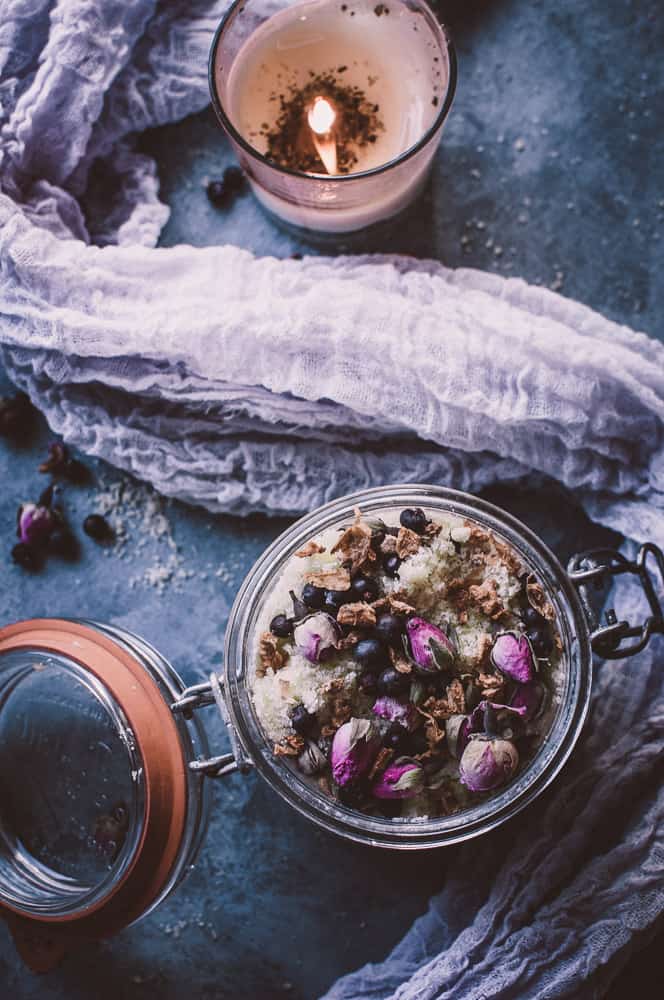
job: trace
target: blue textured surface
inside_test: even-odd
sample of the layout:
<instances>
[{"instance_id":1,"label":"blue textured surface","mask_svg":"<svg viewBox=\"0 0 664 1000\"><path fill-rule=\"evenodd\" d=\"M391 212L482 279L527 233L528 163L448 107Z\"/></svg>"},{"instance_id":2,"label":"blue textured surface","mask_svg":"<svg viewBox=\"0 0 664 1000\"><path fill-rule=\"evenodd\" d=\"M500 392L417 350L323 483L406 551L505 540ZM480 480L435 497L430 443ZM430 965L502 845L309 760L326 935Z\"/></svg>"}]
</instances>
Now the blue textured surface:
<instances>
[{"instance_id":1,"label":"blue textured surface","mask_svg":"<svg viewBox=\"0 0 664 1000\"><path fill-rule=\"evenodd\" d=\"M661 186L664 28L655 2L561 0L543 5L496 2L447 4L462 67L458 95L428 193L396 232L384 233L369 249L399 251L518 275L556 287L613 317L661 337L664 288L661 278L664 195ZM251 998L314 997L345 971L386 954L442 883L455 851L404 857L348 845L309 826L254 777L233 777L216 786L214 819L197 869L176 895L152 916L116 939L68 959L61 970L40 980L24 972L4 931L0 933L0 996L45 1000L160 997ZM190 683L200 679L219 658L229 606L245 571L286 522L213 517L174 503L166 510L179 551L179 576L160 589L144 579L171 553L166 541L131 530L124 550L105 553L85 538L78 564L51 563L39 576L27 575L1 556L0 618L4 621L43 614L88 616L124 625L155 643ZM174 209L162 243L237 243L262 254L287 255L307 248L277 230L247 195L223 213L209 206L203 188L204 178L218 176L232 156L209 111L144 137L141 145L159 159L163 194ZM525 489L493 491L492 498L528 521L566 558L574 549L607 539L604 532L593 535L571 501ZM36 468L49 438L43 427L28 448L17 450L0 443L2 552L10 550L17 502L35 498L45 481ZM75 526L93 509L98 487L68 489L64 503ZM224 742L211 714L211 737L215 748ZM112 471L95 467L104 481L118 478ZM639 971L633 964L629 981L636 986Z\"/></svg>"}]
</instances>

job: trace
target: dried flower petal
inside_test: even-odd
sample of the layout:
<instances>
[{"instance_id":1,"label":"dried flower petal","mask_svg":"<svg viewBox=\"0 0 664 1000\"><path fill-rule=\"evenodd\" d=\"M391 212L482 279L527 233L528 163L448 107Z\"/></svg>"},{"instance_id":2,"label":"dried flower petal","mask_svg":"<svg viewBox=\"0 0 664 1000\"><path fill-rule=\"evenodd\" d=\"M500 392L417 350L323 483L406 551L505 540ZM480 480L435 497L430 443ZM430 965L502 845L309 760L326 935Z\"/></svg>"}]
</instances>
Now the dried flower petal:
<instances>
[{"instance_id":1,"label":"dried flower petal","mask_svg":"<svg viewBox=\"0 0 664 1000\"><path fill-rule=\"evenodd\" d=\"M277 671L285 666L288 660L288 655L282 647L279 641L270 631L262 633L259 642L259 659L260 663L259 668L264 674L267 669L271 669Z\"/></svg>"},{"instance_id":2,"label":"dried flower petal","mask_svg":"<svg viewBox=\"0 0 664 1000\"><path fill-rule=\"evenodd\" d=\"M338 729L334 737L331 750L332 775L337 785L343 786L351 784L369 771L379 749L379 741L370 720L353 718Z\"/></svg>"},{"instance_id":3,"label":"dried flower petal","mask_svg":"<svg viewBox=\"0 0 664 1000\"><path fill-rule=\"evenodd\" d=\"M277 756L299 757L303 750L305 744L303 738L296 734L288 734L279 744L275 744L273 753Z\"/></svg>"},{"instance_id":4,"label":"dried flower petal","mask_svg":"<svg viewBox=\"0 0 664 1000\"><path fill-rule=\"evenodd\" d=\"M503 784L515 773L519 763L518 751L512 742L504 739L490 739L482 737L475 737L469 741L461 757L459 765L459 774L461 782L470 790L476 792L483 792L491 790Z\"/></svg>"},{"instance_id":5,"label":"dried flower petal","mask_svg":"<svg viewBox=\"0 0 664 1000\"><path fill-rule=\"evenodd\" d=\"M320 554L326 552L325 547L320 545L312 539L294 553L295 557L302 558L306 558L316 554Z\"/></svg>"},{"instance_id":6,"label":"dried flower petal","mask_svg":"<svg viewBox=\"0 0 664 1000\"><path fill-rule=\"evenodd\" d=\"M535 677L535 659L529 642L526 636L512 631L500 633L496 636L491 654L492 664L505 675L520 683L530 682Z\"/></svg>"},{"instance_id":7,"label":"dried flower petal","mask_svg":"<svg viewBox=\"0 0 664 1000\"><path fill-rule=\"evenodd\" d=\"M340 566L334 568L316 571L305 574L305 581L312 584L317 587L330 590L345 591L349 589L351 584L351 578L349 570Z\"/></svg>"},{"instance_id":8,"label":"dried flower petal","mask_svg":"<svg viewBox=\"0 0 664 1000\"><path fill-rule=\"evenodd\" d=\"M441 629L419 617L413 617L407 623L406 628L413 659L421 670L433 672L447 668L454 660L456 653L453 645L445 633Z\"/></svg>"},{"instance_id":9,"label":"dried flower petal","mask_svg":"<svg viewBox=\"0 0 664 1000\"><path fill-rule=\"evenodd\" d=\"M376 615L374 610L368 603L362 602L350 603L342 606L337 615L337 621L339 625L347 627L370 627L376 624Z\"/></svg>"},{"instance_id":10,"label":"dried flower petal","mask_svg":"<svg viewBox=\"0 0 664 1000\"><path fill-rule=\"evenodd\" d=\"M396 552L400 559L405 559L418 552L421 544L421 539L418 534L407 528L401 527L397 537L396 548Z\"/></svg>"},{"instance_id":11,"label":"dried flower petal","mask_svg":"<svg viewBox=\"0 0 664 1000\"><path fill-rule=\"evenodd\" d=\"M343 563L350 563L350 572L355 573L367 560L371 552L375 556L371 549L371 539L372 535L371 528L366 524L362 522L360 510L356 507L354 523L346 529L331 550L332 553L340 553ZM348 588L330 586L329 589L346 589Z\"/></svg>"},{"instance_id":12,"label":"dried flower petal","mask_svg":"<svg viewBox=\"0 0 664 1000\"><path fill-rule=\"evenodd\" d=\"M406 799L415 797L424 789L425 781L425 773L421 764L415 761L401 758L386 768L372 787L372 794L378 799Z\"/></svg>"},{"instance_id":13,"label":"dried flower petal","mask_svg":"<svg viewBox=\"0 0 664 1000\"><path fill-rule=\"evenodd\" d=\"M293 636L297 647L304 657L312 663L320 662L333 653L337 646L339 635L337 624L331 616L323 612L318 612L310 615L295 626Z\"/></svg>"},{"instance_id":14,"label":"dried flower petal","mask_svg":"<svg viewBox=\"0 0 664 1000\"><path fill-rule=\"evenodd\" d=\"M495 580L491 578L486 578L481 585L471 585L469 588L469 595L472 601L478 605L483 613L492 619L497 620L505 614L505 608L500 599L497 590L497 585Z\"/></svg>"},{"instance_id":15,"label":"dried flower petal","mask_svg":"<svg viewBox=\"0 0 664 1000\"><path fill-rule=\"evenodd\" d=\"M464 750L468 742L470 734L470 718L466 715L458 714L452 716L446 720L445 727L447 744L451 754L455 757L460 757Z\"/></svg>"},{"instance_id":16,"label":"dried flower petal","mask_svg":"<svg viewBox=\"0 0 664 1000\"><path fill-rule=\"evenodd\" d=\"M418 719L417 713L413 705L409 702L403 703L394 698L387 696L382 696L376 700L372 710L377 716L391 722L398 722L410 730L412 730L416 727Z\"/></svg>"},{"instance_id":17,"label":"dried flower petal","mask_svg":"<svg viewBox=\"0 0 664 1000\"><path fill-rule=\"evenodd\" d=\"M555 619L555 612L551 603L547 599L543 587L531 573L527 578L526 587L526 594L528 601L533 608L547 620L552 621Z\"/></svg>"}]
</instances>

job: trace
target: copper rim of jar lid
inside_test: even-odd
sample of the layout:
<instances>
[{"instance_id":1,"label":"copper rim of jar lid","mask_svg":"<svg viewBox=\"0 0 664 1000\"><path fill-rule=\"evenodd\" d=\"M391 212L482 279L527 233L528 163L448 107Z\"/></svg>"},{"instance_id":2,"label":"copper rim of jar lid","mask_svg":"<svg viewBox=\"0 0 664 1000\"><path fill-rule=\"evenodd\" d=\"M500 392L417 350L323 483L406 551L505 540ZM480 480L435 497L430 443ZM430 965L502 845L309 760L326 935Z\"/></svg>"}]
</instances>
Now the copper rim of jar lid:
<instances>
[{"instance_id":1,"label":"copper rim of jar lid","mask_svg":"<svg viewBox=\"0 0 664 1000\"><path fill-rule=\"evenodd\" d=\"M6 902L0 902L0 915L7 920L21 956L34 971L46 971L54 966L76 941L91 940L111 935L136 920L152 905L166 885L175 863L185 830L187 811L187 766L174 718L159 688L142 664L111 639L80 623L55 619L35 619L0 628L0 653L28 648L64 655L75 662L101 682L125 714L142 757L145 787L145 809L142 835L127 869L102 899L74 914L62 916L37 915L26 913Z\"/></svg>"}]
</instances>

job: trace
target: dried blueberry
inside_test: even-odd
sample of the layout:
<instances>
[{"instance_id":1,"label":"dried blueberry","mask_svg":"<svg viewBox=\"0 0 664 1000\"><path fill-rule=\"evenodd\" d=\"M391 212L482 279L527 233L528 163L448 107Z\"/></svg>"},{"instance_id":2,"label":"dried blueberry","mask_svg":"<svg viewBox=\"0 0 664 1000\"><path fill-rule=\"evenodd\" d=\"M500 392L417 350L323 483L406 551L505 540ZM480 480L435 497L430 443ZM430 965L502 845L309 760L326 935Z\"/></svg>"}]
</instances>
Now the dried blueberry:
<instances>
[{"instance_id":1,"label":"dried blueberry","mask_svg":"<svg viewBox=\"0 0 664 1000\"><path fill-rule=\"evenodd\" d=\"M410 752L412 742L408 730L398 722L395 722L390 725L383 738L383 745L387 748L392 749L401 754L406 754Z\"/></svg>"},{"instance_id":2,"label":"dried blueberry","mask_svg":"<svg viewBox=\"0 0 664 1000\"><path fill-rule=\"evenodd\" d=\"M420 508L407 508L402 511L400 515L400 524L404 527L419 534L423 533L428 523L424 511Z\"/></svg>"},{"instance_id":3,"label":"dried blueberry","mask_svg":"<svg viewBox=\"0 0 664 1000\"><path fill-rule=\"evenodd\" d=\"M363 693L369 695L375 694L377 690L377 679L376 674L368 671L361 674L358 680L358 686Z\"/></svg>"},{"instance_id":4,"label":"dried blueberry","mask_svg":"<svg viewBox=\"0 0 664 1000\"><path fill-rule=\"evenodd\" d=\"M291 714L291 724L295 732L303 736L309 735L316 725L317 721L315 714L309 713L302 704L296 705Z\"/></svg>"},{"instance_id":5,"label":"dried blueberry","mask_svg":"<svg viewBox=\"0 0 664 1000\"><path fill-rule=\"evenodd\" d=\"M531 628L540 627L546 624L546 620L536 609L529 605L522 610L521 618L525 625Z\"/></svg>"},{"instance_id":6,"label":"dried blueberry","mask_svg":"<svg viewBox=\"0 0 664 1000\"><path fill-rule=\"evenodd\" d=\"M397 577L401 561L395 553L390 553L383 559L383 568L386 574L391 577Z\"/></svg>"},{"instance_id":7,"label":"dried blueberry","mask_svg":"<svg viewBox=\"0 0 664 1000\"><path fill-rule=\"evenodd\" d=\"M382 642L377 639L362 639L354 647L353 655L358 664L365 670L376 672L384 668L389 659L386 648Z\"/></svg>"},{"instance_id":8,"label":"dried blueberry","mask_svg":"<svg viewBox=\"0 0 664 1000\"><path fill-rule=\"evenodd\" d=\"M346 591L326 590L324 597L324 609L334 617L343 605L348 603L354 599L354 595L350 590Z\"/></svg>"},{"instance_id":9,"label":"dried blueberry","mask_svg":"<svg viewBox=\"0 0 664 1000\"><path fill-rule=\"evenodd\" d=\"M375 631L379 638L388 644L396 647L400 647L402 643L403 625L403 621L399 616L388 613L384 613L379 616L376 623Z\"/></svg>"},{"instance_id":10,"label":"dried blueberry","mask_svg":"<svg viewBox=\"0 0 664 1000\"><path fill-rule=\"evenodd\" d=\"M351 589L353 593L353 597L362 601L370 602L376 600L378 596L378 585L376 580L370 577L360 574L354 578L351 584Z\"/></svg>"},{"instance_id":11,"label":"dried blueberry","mask_svg":"<svg viewBox=\"0 0 664 1000\"><path fill-rule=\"evenodd\" d=\"M23 542L20 542L13 546L11 553L12 560L24 569L31 571L38 571L42 565L42 558L40 553L33 547Z\"/></svg>"},{"instance_id":12,"label":"dried blueberry","mask_svg":"<svg viewBox=\"0 0 664 1000\"><path fill-rule=\"evenodd\" d=\"M90 537L96 541L104 541L109 540L114 535L111 526L102 515L96 514L91 514L86 517L83 523L83 531Z\"/></svg>"},{"instance_id":13,"label":"dried blueberry","mask_svg":"<svg viewBox=\"0 0 664 1000\"><path fill-rule=\"evenodd\" d=\"M529 629L526 633L528 639L536 656L543 657L549 654L553 647L553 641L547 629L539 627Z\"/></svg>"},{"instance_id":14,"label":"dried blueberry","mask_svg":"<svg viewBox=\"0 0 664 1000\"><path fill-rule=\"evenodd\" d=\"M308 608L318 610L322 609L325 601L325 590L312 584L308 583L304 587L302 593L302 600Z\"/></svg>"},{"instance_id":15,"label":"dried blueberry","mask_svg":"<svg viewBox=\"0 0 664 1000\"><path fill-rule=\"evenodd\" d=\"M207 184L206 193L211 204L218 208L223 207L230 201L230 193L223 180L212 180Z\"/></svg>"},{"instance_id":16,"label":"dried blueberry","mask_svg":"<svg viewBox=\"0 0 664 1000\"><path fill-rule=\"evenodd\" d=\"M285 638L291 635L293 631L293 621L283 614L277 614L272 620L270 624L270 631L274 635L280 638Z\"/></svg>"},{"instance_id":17,"label":"dried blueberry","mask_svg":"<svg viewBox=\"0 0 664 1000\"><path fill-rule=\"evenodd\" d=\"M409 675L401 673L391 666L382 671L378 679L378 688L380 693L387 695L396 696L405 693L410 687L410 680Z\"/></svg>"}]
</instances>

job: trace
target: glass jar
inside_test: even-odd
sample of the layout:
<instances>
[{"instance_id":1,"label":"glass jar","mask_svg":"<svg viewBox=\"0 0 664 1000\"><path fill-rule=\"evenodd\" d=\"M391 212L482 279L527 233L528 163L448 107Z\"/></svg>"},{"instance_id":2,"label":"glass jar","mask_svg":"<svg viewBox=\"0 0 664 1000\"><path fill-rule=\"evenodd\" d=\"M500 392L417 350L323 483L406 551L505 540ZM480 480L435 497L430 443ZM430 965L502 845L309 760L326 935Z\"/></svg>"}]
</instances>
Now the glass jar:
<instances>
[{"instance_id":1,"label":"glass jar","mask_svg":"<svg viewBox=\"0 0 664 1000\"><path fill-rule=\"evenodd\" d=\"M653 545L643 546L635 563L608 549L574 557L567 572L538 537L516 519L479 498L440 487L406 485L367 490L329 503L292 524L265 552L248 573L232 608L226 633L224 673L212 672L208 682L186 689L172 667L145 641L127 631L86 621L36 620L10 625L0 631L0 907L26 960L35 969L51 968L68 949L85 940L110 934L152 910L178 883L192 865L203 836L208 809L209 779L253 768L295 809L327 830L363 844L401 849L444 846L485 833L519 812L556 778L574 748L586 716L591 692L593 648L606 658L619 658L641 650L654 632L664 632L664 618L650 570L656 567L664 580L664 554ZM312 786L282 757L275 757L254 710L250 691L252 636L270 590L290 557L315 534L350 523L354 506L375 517L383 510L419 506L429 515L452 513L475 522L509 544L538 579L554 607L562 646L562 680L550 731L536 753L509 785L465 811L433 819L391 820L353 811ZM601 626L593 606L593 592L623 572L639 577L651 613L641 626L619 621L611 610ZM233 752L210 756L200 710L215 705L228 729Z\"/></svg>"}]
</instances>

